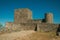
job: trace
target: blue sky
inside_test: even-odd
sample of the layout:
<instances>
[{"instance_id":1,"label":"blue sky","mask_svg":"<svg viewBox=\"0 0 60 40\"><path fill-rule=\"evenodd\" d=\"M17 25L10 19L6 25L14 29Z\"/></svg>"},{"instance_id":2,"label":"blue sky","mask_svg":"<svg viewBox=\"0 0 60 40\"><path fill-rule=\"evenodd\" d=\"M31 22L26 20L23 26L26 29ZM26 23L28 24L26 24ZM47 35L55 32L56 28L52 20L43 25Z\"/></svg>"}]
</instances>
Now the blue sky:
<instances>
[{"instance_id":1,"label":"blue sky","mask_svg":"<svg viewBox=\"0 0 60 40\"><path fill-rule=\"evenodd\" d=\"M5 24L7 22L13 22L14 20L14 9L21 8L30 8L28 9L32 10L33 16L32 15L33 19L43 19L44 18L44 14L47 12L52 12L54 16L54 23L58 23L59 25L60 21L60 0L0 0L0 23Z\"/></svg>"}]
</instances>

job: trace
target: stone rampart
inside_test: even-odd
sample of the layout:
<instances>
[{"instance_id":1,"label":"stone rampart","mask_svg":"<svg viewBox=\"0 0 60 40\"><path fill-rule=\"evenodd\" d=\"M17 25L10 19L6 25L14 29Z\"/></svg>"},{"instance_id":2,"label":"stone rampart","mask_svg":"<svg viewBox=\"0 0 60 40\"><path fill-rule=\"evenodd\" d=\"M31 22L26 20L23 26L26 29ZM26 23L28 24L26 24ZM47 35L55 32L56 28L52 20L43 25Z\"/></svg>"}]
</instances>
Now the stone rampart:
<instances>
[{"instance_id":1,"label":"stone rampart","mask_svg":"<svg viewBox=\"0 0 60 40\"><path fill-rule=\"evenodd\" d=\"M21 24L16 24L8 25L8 27L6 28L13 30L33 30L40 31L49 32L54 31L55 33L57 29L59 25L60 24L53 24L41 23L19 23ZM10 27L9 28L9 26L10 26Z\"/></svg>"},{"instance_id":2,"label":"stone rampart","mask_svg":"<svg viewBox=\"0 0 60 40\"><path fill-rule=\"evenodd\" d=\"M50 31L51 33L51 31L56 32L57 28L58 28L59 24L49 24L45 23L36 24L39 25L37 27L41 28L38 30L42 31L40 30L48 32Z\"/></svg>"}]
</instances>

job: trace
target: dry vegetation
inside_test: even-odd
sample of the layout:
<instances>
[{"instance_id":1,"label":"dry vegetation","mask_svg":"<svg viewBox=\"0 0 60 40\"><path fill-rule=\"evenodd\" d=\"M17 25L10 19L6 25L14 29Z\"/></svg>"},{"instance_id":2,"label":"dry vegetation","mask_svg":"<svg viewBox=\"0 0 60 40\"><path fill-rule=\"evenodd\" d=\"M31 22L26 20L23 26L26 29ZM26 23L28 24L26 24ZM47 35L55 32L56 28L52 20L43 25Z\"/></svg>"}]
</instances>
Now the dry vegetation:
<instances>
[{"instance_id":1,"label":"dry vegetation","mask_svg":"<svg viewBox=\"0 0 60 40\"><path fill-rule=\"evenodd\" d=\"M23 31L10 33L0 35L0 40L60 40L60 37L57 37L54 32L36 32L31 30L29 31Z\"/></svg>"}]
</instances>

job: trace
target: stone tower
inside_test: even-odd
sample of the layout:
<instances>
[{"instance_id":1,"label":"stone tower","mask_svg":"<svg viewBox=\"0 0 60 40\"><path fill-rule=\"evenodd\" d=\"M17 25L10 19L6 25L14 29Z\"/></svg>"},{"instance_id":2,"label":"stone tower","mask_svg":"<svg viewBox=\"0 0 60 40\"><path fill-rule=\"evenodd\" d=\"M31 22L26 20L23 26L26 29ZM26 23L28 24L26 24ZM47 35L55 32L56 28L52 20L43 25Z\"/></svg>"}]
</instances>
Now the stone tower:
<instances>
[{"instance_id":1,"label":"stone tower","mask_svg":"<svg viewBox=\"0 0 60 40\"><path fill-rule=\"evenodd\" d=\"M46 23L53 23L53 14L51 13L46 13L45 15L45 19Z\"/></svg>"},{"instance_id":2,"label":"stone tower","mask_svg":"<svg viewBox=\"0 0 60 40\"><path fill-rule=\"evenodd\" d=\"M16 9L14 15L14 22L17 23L26 23L26 21L32 19L32 11L27 8L23 8L19 9Z\"/></svg>"}]
</instances>

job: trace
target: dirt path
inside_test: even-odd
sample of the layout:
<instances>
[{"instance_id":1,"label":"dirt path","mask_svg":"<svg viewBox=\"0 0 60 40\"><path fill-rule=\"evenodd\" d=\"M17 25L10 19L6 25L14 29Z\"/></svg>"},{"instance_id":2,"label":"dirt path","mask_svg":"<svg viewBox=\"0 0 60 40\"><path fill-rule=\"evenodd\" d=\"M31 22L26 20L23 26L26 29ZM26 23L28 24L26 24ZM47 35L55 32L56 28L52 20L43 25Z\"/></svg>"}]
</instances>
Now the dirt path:
<instances>
[{"instance_id":1,"label":"dirt path","mask_svg":"<svg viewBox=\"0 0 60 40\"><path fill-rule=\"evenodd\" d=\"M16 32L5 34L0 35L0 40L60 40L60 37L56 37L55 34L56 33L51 33L47 32L49 33L41 32L37 32L30 30L28 31L24 31ZM54 34L54 35L53 36L53 34Z\"/></svg>"},{"instance_id":2,"label":"dirt path","mask_svg":"<svg viewBox=\"0 0 60 40\"><path fill-rule=\"evenodd\" d=\"M28 35L29 35L35 32L35 31L30 30L28 31L23 31L10 33L6 34L0 35L0 40L26 40L22 38L28 37Z\"/></svg>"}]
</instances>

